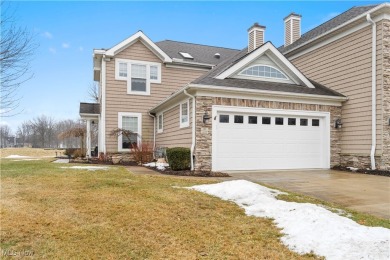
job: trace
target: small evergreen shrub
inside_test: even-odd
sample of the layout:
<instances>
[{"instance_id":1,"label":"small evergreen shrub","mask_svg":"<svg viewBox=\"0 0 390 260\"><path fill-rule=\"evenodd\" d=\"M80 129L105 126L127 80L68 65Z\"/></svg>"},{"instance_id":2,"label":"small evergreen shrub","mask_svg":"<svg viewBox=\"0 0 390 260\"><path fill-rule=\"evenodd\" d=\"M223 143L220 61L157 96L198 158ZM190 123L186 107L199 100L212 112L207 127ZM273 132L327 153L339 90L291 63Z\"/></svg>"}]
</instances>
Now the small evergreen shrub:
<instances>
[{"instance_id":1,"label":"small evergreen shrub","mask_svg":"<svg viewBox=\"0 0 390 260\"><path fill-rule=\"evenodd\" d=\"M171 169L175 171L186 170L190 169L191 161L191 153L189 148L180 147L177 147L173 148L167 148L166 152L169 165Z\"/></svg>"}]
</instances>

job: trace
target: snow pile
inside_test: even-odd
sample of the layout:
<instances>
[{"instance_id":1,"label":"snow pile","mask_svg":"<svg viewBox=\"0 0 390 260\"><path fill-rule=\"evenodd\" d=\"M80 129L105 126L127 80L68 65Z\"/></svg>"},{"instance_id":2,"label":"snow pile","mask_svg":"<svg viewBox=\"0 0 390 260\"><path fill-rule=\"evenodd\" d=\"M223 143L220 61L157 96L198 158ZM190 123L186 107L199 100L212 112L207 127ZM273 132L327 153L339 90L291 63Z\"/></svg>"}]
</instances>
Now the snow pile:
<instances>
[{"instance_id":1,"label":"snow pile","mask_svg":"<svg viewBox=\"0 0 390 260\"><path fill-rule=\"evenodd\" d=\"M242 180L237 180L215 184L194 186L189 188L199 191L218 197L224 200L233 201L241 207L245 209L246 214L252 216L273 218L279 228L282 228L285 235L280 240L292 250L301 254L313 252L328 259L390 259L390 230L382 227L368 227L358 224L350 219L338 215L327 210L322 207L308 203L299 203L282 201L275 198L275 196L282 193L251 182Z\"/></svg>"},{"instance_id":2,"label":"snow pile","mask_svg":"<svg viewBox=\"0 0 390 260\"><path fill-rule=\"evenodd\" d=\"M143 164L143 166L157 168L159 170L160 170L164 171L169 165L168 163L160 162L150 162L152 163Z\"/></svg>"},{"instance_id":3,"label":"snow pile","mask_svg":"<svg viewBox=\"0 0 390 260\"><path fill-rule=\"evenodd\" d=\"M30 156L26 156L16 155L10 155L4 158L11 159L21 159L24 158L22 159L32 158Z\"/></svg>"},{"instance_id":4,"label":"snow pile","mask_svg":"<svg viewBox=\"0 0 390 260\"><path fill-rule=\"evenodd\" d=\"M72 166L70 167L62 167L60 168L67 169L81 169L93 171L100 170L107 170L110 168L106 166Z\"/></svg>"},{"instance_id":5,"label":"snow pile","mask_svg":"<svg viewBox=\"0 0 390 260\"><path fill-rule=\"evenodd\" d=\"M69 163L69 159L58 159L54 161L52 162L54 163Z\"/></svg>"}]
</instances>

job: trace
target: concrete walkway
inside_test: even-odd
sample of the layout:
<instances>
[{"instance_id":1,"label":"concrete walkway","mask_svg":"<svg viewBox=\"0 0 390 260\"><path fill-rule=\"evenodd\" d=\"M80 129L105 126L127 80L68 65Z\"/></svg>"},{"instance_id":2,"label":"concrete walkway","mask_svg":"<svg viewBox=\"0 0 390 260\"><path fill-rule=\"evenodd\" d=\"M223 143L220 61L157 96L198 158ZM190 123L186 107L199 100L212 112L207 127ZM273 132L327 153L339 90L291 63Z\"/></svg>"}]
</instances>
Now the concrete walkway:
<instances>
[{"instance_id":1,"label":"concrete walkway","mask_svg":"<svg viewBox=\"0 0 390 260\"><path fill-rule=\"evenodd\" d=\"M261 171L227 172L235 179L242 179L267 184L274 187L311 196L326 201L333 202L354 210L371 214L383 218L390 219L390 178L386 177L329 170L300 170L298 171Z\"/></svg>"}]
</instances>

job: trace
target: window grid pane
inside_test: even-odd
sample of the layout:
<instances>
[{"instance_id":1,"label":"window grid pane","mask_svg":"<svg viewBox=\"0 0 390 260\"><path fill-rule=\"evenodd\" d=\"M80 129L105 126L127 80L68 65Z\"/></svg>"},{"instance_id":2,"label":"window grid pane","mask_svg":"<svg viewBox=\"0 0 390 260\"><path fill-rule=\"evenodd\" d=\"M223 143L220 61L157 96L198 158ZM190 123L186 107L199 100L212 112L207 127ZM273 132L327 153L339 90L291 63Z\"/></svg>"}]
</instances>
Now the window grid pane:
<instances>
[{"instance_id":1,"label":"window grid pane","mask_svg":"<svg viewBox=\"0 0 390 260\"><path fill-rule=\"evenodd\" d=\"M240 115L235 115L234 118L234 123L238 123L242 124L243 123L243 119L244 117Z\"/></svg>"},{"instance_id":2,"label":"window grid pane","mask_svg":"<svg viewBox=\"0 0 390 260\"><path fill-rule=\"evenodd\" d=\"M146 79L146 65L132 64L131 69L131 77L134 78Z\"/></svg>"},{"instance_id":3,"label":"window grid pane","mask_svg":"<svg viewBox=\"0 0 390 260\"><path fill-rule=\"evenodd\" d=\"M127 63L119 63L119 76L122 77L127 77Z\"/></svg>"},{"instance_id":4,"label":"window grid pane","mask_svg":"<svg viewBox=\"0 0 390 260\"><path fill-rule=\"evenodd\" d=\"M277 69L273 68L269 66L263 65L256 65L258 66L253 66L241 72L240 74L245 75L249 75L259 77L277 78L280 79L287 79L287 78L282 72Z\"/></svg>"},{"instance_id":5,"label":"window grid pane","mask_svg":"<svg viewBox=\"0 0 390 260\"><path fill-rule=\"evenodd\" d=\"M163 127L163 119L162 115L159 115L158 120L158 129L162 129Z\"/></svg>"},{"instance_id":6,"label":"window grid pane","mask_svg":"<svg viewBox=\"0 0 390 260\"><path fill-rule=\"evenodd\" d=\"M130 136L130 138L125 135L122 135L122 148L124 149L128 149L132 148L137 145L137 141L138 139L137 135L138 129L138 118L136 117L131 117L126 116L122 117L122 128L126 130L129 130L133 132Z\"/></svg>"},{"instance_id":7,"label":"window grid pane","mask_svg":"<svg viewBox=\"0 0 390 260\"><path fill-rule=\"evenodd\" d=\"M156 66L150 66L150 79L153 80L158 80L158 67Z\"/></svg>"},{"instance_id":8,"label":"window grid pane","mask_svg":"<svg viewBox=\"0 0 390 260\"><path fill-rule=\"evenodd\" d=\"M183 103L182 105L181 103L181 122L184 123L188 122L188 105L187 103Z\"/></svg>"}]
</instances>

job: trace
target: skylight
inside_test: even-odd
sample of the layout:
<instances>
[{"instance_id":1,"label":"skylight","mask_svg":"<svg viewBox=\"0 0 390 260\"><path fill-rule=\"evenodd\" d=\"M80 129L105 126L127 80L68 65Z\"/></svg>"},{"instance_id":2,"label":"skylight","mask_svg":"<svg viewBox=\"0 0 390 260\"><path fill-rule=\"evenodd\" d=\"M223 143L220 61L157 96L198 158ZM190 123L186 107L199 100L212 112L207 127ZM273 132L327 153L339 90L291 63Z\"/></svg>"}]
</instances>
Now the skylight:
<instances>
[{"instance_id":1,"label":"skylight","mask_svg":"<svg viewBox=\"0 0 390 260\"><path fill-rule=\"evenodd\" d=\"M183 52L179 52L180 55L184 57L182 58L189 59L194 59L189 53Z\"/></svg>"}]
</instances>

